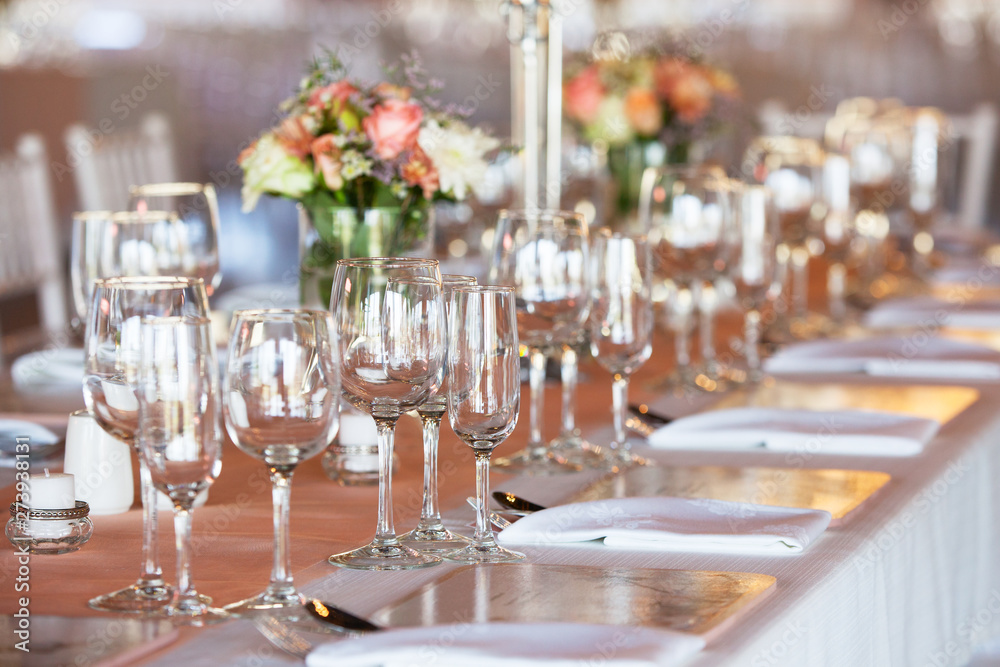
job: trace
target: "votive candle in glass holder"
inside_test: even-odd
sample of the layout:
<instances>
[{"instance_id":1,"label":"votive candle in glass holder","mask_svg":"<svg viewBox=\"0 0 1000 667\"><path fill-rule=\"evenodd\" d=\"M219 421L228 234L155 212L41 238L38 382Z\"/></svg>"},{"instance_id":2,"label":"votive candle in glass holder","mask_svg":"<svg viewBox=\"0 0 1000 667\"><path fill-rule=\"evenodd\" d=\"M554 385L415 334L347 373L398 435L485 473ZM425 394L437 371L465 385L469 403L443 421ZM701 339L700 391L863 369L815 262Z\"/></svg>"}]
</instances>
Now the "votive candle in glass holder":
<instances>
[{"instance_id":1,"label":"votive candle in glass holder","mask_svg":"<svg viewBox=\"0 0 1000 667\"><path fill-rule=\"evenodd\" d=\"M28 499L24 504L31 509L48 510L59 510L74 509L76 504L74 475L62 473L50 473L46 467L43 474L30 475ZM29 518L27 522L28 533L38 538L57 538L69 535L73 530L72 520L39 520Z\"/></svg>"}]
</instances>

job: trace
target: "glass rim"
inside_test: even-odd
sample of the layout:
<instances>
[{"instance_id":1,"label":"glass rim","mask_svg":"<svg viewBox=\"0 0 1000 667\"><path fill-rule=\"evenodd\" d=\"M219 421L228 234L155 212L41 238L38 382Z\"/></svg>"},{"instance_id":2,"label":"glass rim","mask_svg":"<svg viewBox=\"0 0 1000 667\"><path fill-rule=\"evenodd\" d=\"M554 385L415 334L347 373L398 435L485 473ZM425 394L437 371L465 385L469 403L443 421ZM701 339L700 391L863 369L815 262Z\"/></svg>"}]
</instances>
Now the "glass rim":
<instances>
[{"instance_id":1,"label":"glass rim","mask_svg":"<svg viewBox=\"0 0 1000 667\"><path fill-rule=\"evenodd\" d=\"M346 258L337 260L337 266L341 266L358 268L375 267L387 267L385 268L421 266L434 267L439 267L439 261L435 259L423 258L391 257L367 257L363 258Z\"/></svg>"},{"instance_id":2,"label":"glass rim","mask_svg":"<svg viewBox=\"0 0 1000 667\"><path fill-rule=\"evenodd\" d=\"M492 284L482 285L473 285L458 285L451 291L454 293L467 293L498 294L505 293L516 294L516 287L508 285L496 285Z\"/></svg>"},{"instance_id":3,"label":"glass rim","mask_svg":"<svg viewBox=\"0 0 1000 667\"><path fill-rule=\"evenodd\" d=\"M203 193L210 189L215 189L211 183L183 182L164 182L139 185L130 185L129 190L130 196L179 196Z\"/></svg>"},{"instance_id":4,"label":"glass rim","mask_svg":"<svg viewBox=\"0 0 1000 667\"><path fill-rule=\"evenodd\" d=\"M315 308L250 308L233 311L231 320L241 319L248 320L263 321L269 319L287 321L299 318L303 319L326 318L332 314L329 311Z\"/></svg>"},{"instance_id":5,"label":"glass rim","mask_svg":"<svg viewBox=\"0 0 1000 667\"><path fill-rule=\"evenodd\" d=\"M511 209L505 208L499 210L497 214L497 219L508 218L522 220L543 220L566 219L572 218L580 221L586 224L586 217L580 212L563 209L549 209L545 208L533 209Z\"/></svg>"},{"instance_id":6,"label":"glass rim","mask_svg":"<svg viewBox=\"0 0 1000 667\"><path fill-rule=\"evenodd\" d=\"M646 233L632 233L614 230L608 227L600 227L594 234L594 241L599 237L608 239L619 240L629 240L635 243L646 243L650 239Z\"/></svg>"},{"instance_id":7,"label":"glass rim","mask_svg":"<svg viewBox=\"0 0 1000 667\"><path fill-rule=\"evenodd\" d=\"M187 287L204 287L204 279L198 277L176 276L114 276L116 277L97 278L93 279L94 289L121 286L125 287L140 288L144 286L155 287L160 287L164 285L175 285Z\"/></svg>"},{"instance_id":8,"label":"glass rim","mask_svg":"<svg viewBox=\"0 0 1000 667\"><path fill-rule=\"evenodd\" d=\"M112 222L118 223L135 224L139 224L159 222L169 222L178 220L177 213L158 210L149 210L147 211L121 211L113 212L110 218Z\"/></svg>"},{"instance_id":9,"label":"glass rim","mask_svg":"<svg viewBox=\"0 0 1000 667\"><path fill-rule=\"evenodd\" d=\"M140 326L175 326L180 324L196 326L211 329L212 320L208 317L192 314L186 315L146 316L140 316L139 321Z\"/></svg>"},{"instance_id":10,"label":"glass rim","mask_svg":"<svg viewBox=\"0 0 1000 667\"><path fill-rule=\"evenodd\" d=\"M442 285L448 284L449 285L471 285L478 284L478 279L473 276L461 274L441 274L441 281Z\"/></svg>"},{"instance_id":11,"label":"glass rim","mask_svg":"<svg viewBox=\"0 0 1000 667\"><path fill-rule=\"evenodd\" d=\"M72 220L87 222L94 220L110 220L115 213L113 210L87 210L85 211L76 211L72 213Z\"/></svg>"}]
</instances>

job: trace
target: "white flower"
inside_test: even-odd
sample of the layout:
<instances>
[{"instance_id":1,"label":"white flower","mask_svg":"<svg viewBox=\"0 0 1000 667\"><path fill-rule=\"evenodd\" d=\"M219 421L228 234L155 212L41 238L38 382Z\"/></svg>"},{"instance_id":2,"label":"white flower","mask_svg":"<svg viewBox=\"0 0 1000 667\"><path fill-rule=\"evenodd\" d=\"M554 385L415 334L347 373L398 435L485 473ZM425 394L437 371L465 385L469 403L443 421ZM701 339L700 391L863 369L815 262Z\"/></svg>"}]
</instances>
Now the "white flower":
<instances>
[{"instance_id":1,"label":"white flower","mask_svg":"<svg viewBox=\"0 0 1000 667\"><path fill-rule=\"evenodd\" d=\"M315 183L315 176L309 165L287 152L273 132L268 132L261 137L254 146L246 151L240 157L240 164L244 171L244 182L242 190L243 205L242 210L246 212L252 211L262 193L272 193L293 199L298 199L311 190Z\"/></svg>"},{"instance_id":2,"label":"white flower","mask_svg":"<svg viewBox=\"0 0 1000 667\"><path fill-rule=\"evenodd\" d=\"M472 129L463 123L456 121L443 128L436 120L431 120L419 131L418 144L431 161L438 173L441 192L452 194L457 200L464 200L468 189L476 189L485 179L487 167L484 155L499 145L497 140L485 134L478 128Z\"/></svg>"}]
</instances>

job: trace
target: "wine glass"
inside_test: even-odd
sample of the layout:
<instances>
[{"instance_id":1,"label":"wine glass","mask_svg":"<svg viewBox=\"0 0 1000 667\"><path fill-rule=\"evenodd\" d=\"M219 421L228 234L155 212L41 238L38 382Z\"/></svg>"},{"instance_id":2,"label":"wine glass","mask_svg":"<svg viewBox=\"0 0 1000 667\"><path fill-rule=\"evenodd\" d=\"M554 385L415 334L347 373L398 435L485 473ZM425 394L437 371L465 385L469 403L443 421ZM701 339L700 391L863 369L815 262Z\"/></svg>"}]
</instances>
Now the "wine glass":
<instances>
[{"instance_id":1,"label":"wine glass","mask_svg":"<svg viewBox=\"0 0 1000 667\"><path fill-rule=\"evenodd\" d=\"M163 211L152 211L136 212L114 212L107 222L107 228L100 236L101 245L99 263L103 276L181 276L201 278L197 257L192 253L185 228L176 214Z\"/></svg>"},{"instance_id":2,"label":"wine glass","mask_svg":"<svg viewBox=\"0 0 1000 667\"><path fill-rule=\"evenodd\" d=\"M152 211L163 211L175 217L180 223L188 251L194 259L194 267L191 273L184 274L200 277L205 281L207 293L211 296L220 283L218 237L219 217L216 193L213 184L187 183L158 183L130 187L129 210L144 213Z\"/></svg>"},{"instance_id":3,"label":"wine glass","mask_svg":"<svg viewBox=\"0 0 1000 667\"><path fill-rule=\"evenodd\" d=\"M747 379L751 382L759 382L763 378L759 353L761 322L760 308L774 293L776 261L776 242L778 234L778 217L769 191L765 186L740 184L736 191L737 204L736 209L740 227L740 253L731 270L731 276L737 296L745 310L744 329L744 348L748 371Z\"/></svg>"},{"instance_id":4,"label":"wine glass","mask_svg":"<svg viewBox=\"0 0 1000 667\"><path fill-rule=\"evenodd\" d=\"M141 346L135 383L138 408L140 453L148 468L153 485L168 496L174 505L178 584L171 602L163 611L175 621L196 625L203 625L228 618L224 611L209 607L196 592L190 574L192 515L195 498L215 481L221 470L222 436L219 420L218 368L210 319L195 317L141 318L138 329Z\"/></svg>"},{"instance_id":5,"label":"wine glass","mask_svg":"<svg viewBox=\"0 0 1000 667\"><path fill-rule=\"evenodd\" d=\"M336 359L340 365L343 396L353 405L370 414L377 424L379 447L379 497L376 535L370 544L355 550L331 556L328 562L344 567L369 570L394 570L424 567L440 563L440 559L430 554L418 552L400 543L395 533L392 520L391 471L395 424L401 415L420 406L433 396L442 383L445 351L444 306L441 297L441 280L437 260L398 258L360 258L337 260L332 298L332 310L340 341Z\"/></svg>"},{"instance_id":6,"label":"wine glass","mask_svg":"<svg viewBox=\"0 0 1000 667\"><path fill-rule=\"evenodd\" d=\"M292 476L297 465L323 451L336 434L339 424L339 375L335 357L337 335L327 311L262 309L237 311L234 316L224 378L223 411L227 431L235 444L245 453L264 462L270 474L273 490L274 558L269 587L261 594L227 606L226 610L237 616L252 616L260 613L287 618L301 616L305 598L296 590L291 573L289 519Z\"/></svg>"},{"instance_id":7,"label":"wine glass","mask_svg":"<svg viewBox=\"0 0 1000 667\"><path fill-rule=\"evenodd\" d=\"M826 208L826 213L823 224L824 255L828 262L827 281L828 309L833 325L843 325L847 316L846 291L847 264L856 235L855 212L851 196L850 163L847 157L828 152L825 159L823 169L823 198Z\"/></svg>"},{"instance_id":8,"label":"wine glass","mask_svg":"<svg viewBox=\"0 0 1000 667\"><path fill-rule=\"evenodd\" d=\"M109 211L85 211L74 213L72 219L72 229L70 275L71 286L75 316L72 321L72 327L80 333L84 328L93 290L93 283L96 278L108 277L101 265L101 258L103 243L102 238L113 214Z\"/></svg>"},{"instance_id":9,"label":"wine glass","mask_svg":"<svg viewBox=\"0 0 1000 667\"><path fill-rule=\"evenodd\" d=\"M759 184L765 185L771 190L779 222L779 279L784 286L783 293L790 297L791 319L778 321L771 330L779 339L812 337L822 329L822 323L815 319L810 322L808 308L808 264L810 257L808 242L821 233L822 215L822 174L824 151L818 142L812 139L790 136L765 136L754 139L747 151L744 163L753 170L750 176Z\"/></svg>"},{"instance_id":10,"label":"wine glass","mask_svg":"<svg viewBox=\"0 0 1000 667\"><path fill-rule=\"evenodd\" d=\"M444 385L435 395L416 409L422 421L424 456L423 487L423 500L420 520L416 528L399 538L406 545L422 551L450 551L464 546L468 540L447 530L442 523L438 502L438 472L437 463L440 425L447 410L447 401ZM465 285L474 285L478 282L474 277L444 273L441 277L442 295L447 321L451 293L455 287Z\"/></svg>"},{"instance_id":11,"label":"wine glass","mask_svg":"<svg viewBox=\"0 0 1000 667\"><path fill-rule=\"evenodd\" d=\"M675 373L657 387L685 391L697 386L712 388L712 384L697 384L690 366L690 325L685 318L697 310L703 283L713 280L728 262L734 243L731 187L728 179L714 171L694 170L682 167L647 168L644 172L640 216L653 256L653 271L657 280L673 282L673 302L666 304L677 320L675 344L676 366ZM701 331L703 338L712 336L710 331Z\"/></svg>"},{"instance_id":12,"label":"wine glass","mask_svg":"<svg viewBox=\"0 0 1000 667\"><path fill-rule=\"evenodd\" d=\"M515 293L513 286L459 286L452 293L448 353L448 413L453 430L474 451L476 462L477 523L472 542L464 548L445 554L447 560L465 563L495 563L521 560L525 555L502 548L496 543L488 514L489 492L489 465L492 451L510 435L516 424L519 412L520 372Z\"/></svg>"},{"instance_id":13,"label":"wine glass","mask_svg":"<svg viewBox=\"0 0 1000 667\"><path fill-rule=\"evenodd\" d=\"M613 418L615 435L604 463L617 470L621 467L635 464L644 465L646 461L630 451L625 426L629 377L651 356L654 319L651 289L652 259L649 245L645 237L630 237L603 230L593 239L592 252L595 281L590 318L591 351L598 363L613 375Z\"/></svg>"},{"instance_id":14,"label":"wine glass","mask_svg":"<svg viewBox=\"0 0 1000 667\"><path fill-rule=\"evenodd\" d=\"M139 406L134 390L136 364L140 357L139 320L143 317L208 317L209 310L203 280L195 278L150 277L121 277L95 280L85 335L86 361L83 390L87 407L105 431L138 449ZM143 521L142 567L139 579L132 586L89 600L90 607L103 611L141 613L156 611L170 602L173 591L164 581L157 557L157 491L151 482L150 471L141 454L139 460Z\"/></svg>"},{"instance_id":15,"label":"wine glass","mask_svg":"<svg viewBox=\"0 0 1000 667\"><path fill-rule=\"evenodd\" d=\"M499 216L494 242L489 282L515 287L519 338L529 351L531 400L529 443L526 448L512 455L496 460L493 466L527 474L548 474L578 471L580 467L546 445L542 436L543 396L546 353L572 336L585 322L589 306L589 288L586 270L588 263L588 231L578 212L546 211L502 211Z\"/></svg>"}]
</instances>

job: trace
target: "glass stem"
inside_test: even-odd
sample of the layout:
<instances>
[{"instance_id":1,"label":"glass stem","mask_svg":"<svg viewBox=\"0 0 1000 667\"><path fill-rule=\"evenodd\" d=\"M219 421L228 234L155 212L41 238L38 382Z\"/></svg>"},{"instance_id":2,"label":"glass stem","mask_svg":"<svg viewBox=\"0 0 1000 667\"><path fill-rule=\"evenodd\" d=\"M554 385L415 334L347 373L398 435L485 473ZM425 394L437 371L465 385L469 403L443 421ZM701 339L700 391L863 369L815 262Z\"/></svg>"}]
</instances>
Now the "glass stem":
<instances>
[{"instance_id":1,"label":"glass stem","mask_svg":"<svg viewBox=\"0 0 1000 667\"><path fill-rule=\"evenodd\" d=\"M626 431L625 429L627 400L629 380L628 376L620 373L615 373L612 386L613 408L613 420L615 436L614 442L611 447L618 453L622 452L628 448Z\"/></svg>"},{"instance_id":2,"label":"glass stem","mask_svg":"<svg viewBox=\"0 0 1000 667\"><path fill-rule=\"evenodd\" d=\"M845 299L846 285L846 268L844 264L840 262L834 262L829 265L827 282L829 301L829 308L832 319L837 323L843 323L846 318L846 303Z\"/></svg>"},{"instance_id":3,"label":"glass stem","mask_svg":"<svg viewBox=\"0 0 1000 667\"><path fill-rule=\"evenodd\" d=\"M191 614L200 612L204 607L195 590L190 575L190 569L192 512L190 508L175 507L174 514L176 548L177 552L177 576L178 580L174 598L173 606L183 613Z\"/></svg>"},{"instance_id":4,"label":"glass stem","mask_svg":"<svg viewBox=\"0 0 1000 667\"><path fill-rule=\"evenodd\" d=\"M477 522L473 540L476 545L488 545L494 542L492 527L489 518L488 502L489 494L489 464L493 445L489 442L476 442L474 445L475 449L476 466Z\"/></svg>"},{"instance_id":5,"label":"glass stem","mask_svg":"<svg viewBox=\"0 0 1000 667\"><path fill-rule=\"evenodd\" d=\"M394 443L394 429L397 418L375 418L378 434L379 480L378 512L377 529L372 543L376 546L394 546L398 543L393 524L391 479L393 474L391 469Z\"/></svg>"},{"instance_id":6,"label":"glass stem","mask_svg":"<svg viewBox=\"0 0 1000 667\"><path fill-rule=\"evenodd\" d=\"M293 468L283 466L269 468L272 485L273 522L274 536L273 564L270 584L267 591L270 595L286 597L295 593L291 571L290 534L289 528L291 484L293 472Z\"/></svg>"},{"instance_id":7,"label":"glass stem","mask_svg":"<svg viewBox=\"0 0 1000 667\"><path fill-rule=\"evenodd\" d=\"M575 420L575 399L578 375L578 355L573 346L568 344L563 346L561 359L562 405L562 436L572 436L576 433Z\"/></svg>"},{"instance_id":8,"label":"glass stem","mask_svg":"<svg viewBox=\"0 0 1000 667\"><path fill-rule=\"evenodd\" d=\"M423 452L424 456L423 497L421 516L418 526L418 530L425 530L442 529L442 525L438 503L438 456L439 436L442 414L421 414L423 430Z\"/></svg>"},{"instance_id":9,"label":"glass stem","mask_svg":"<svg viewBox=\"0 0 1000 667\"><path fill-rule=\"evenodd\" d=\"M144 458L140 454L139 459L140 485L140 492L142 503L143 536L142 547L143 566L138 585L144 588L161 587L165 585L158 561L157 514L157 505L158 493L152 482L151 474Z\"/></svg>"},{"instance_id":10,"label":"glass stem","mask_svg":"<svg viewBox=\"0 0 1000 667\"><path fill-rule=\"evenodd\" d=\"M678 376L682 382L686 382L689 367L691 363L690 350L690 313L684 315L684 321L679 323L676 333L675 339L676 371Z\"/></svg>"},{"instance_id":11,"label":"glass stem","mask_svg":"<svg viewBox=\"0 0 1000 667\"><path fill-rule=\"evenodd\" d=\"M749 309L745 315L744 328L745 356L749 370L749 375L751 380L755 380L755 376L760 375L761 363L759 353L760 323L761 318L760 313L757 309Z\"/></svg>"},{"instance_id":12,"label":"glass stem","mask_svg":"<svg viewBox=\"0 0 1000 667\"><path fill-rule=\"evenodd\" d=\"M714 341L715 295L714 287L709 283L705 283L701 288L699 297L696 301L699 312L699 324L701 332L701 352L705 368L711 374L713 373L716 353Z\"/></svg>"},{"instance_id":13,"label":"glass stem","mask_svg":"<svg viewBox=\"0 0 1000 667\"><path fill-rule=\"evenodd\" d=\"M795 319L805 319L807 314L808 282L808 267L809 255L807 249L803 247L796 247L792 252L793 283L792 287L793 301L793 315Z\"/></svg>"},{"instance_id":14,"label":"glass stem","mask_svg":"<svg viewBox=\"0 0 1000 667\"><path fill-rule=\"evenodd\" d=\"M531 403L529 447L534 448L540 448L544 446L542 438L542 413L544 406L545 354L538 346L530 349L530 359L529 380L531 396Z\"/></svg>"}]
</instances>

